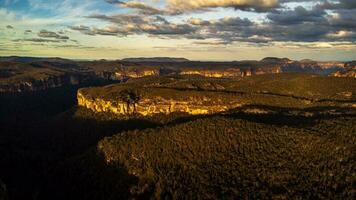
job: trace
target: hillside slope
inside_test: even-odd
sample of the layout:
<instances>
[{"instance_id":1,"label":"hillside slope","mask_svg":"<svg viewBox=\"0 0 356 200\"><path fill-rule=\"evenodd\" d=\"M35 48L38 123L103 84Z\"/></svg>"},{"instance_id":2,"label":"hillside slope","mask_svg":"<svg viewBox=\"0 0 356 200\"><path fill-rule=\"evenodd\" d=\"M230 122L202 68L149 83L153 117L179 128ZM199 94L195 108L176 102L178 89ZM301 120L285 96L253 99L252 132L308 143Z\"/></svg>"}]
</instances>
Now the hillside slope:
<instances>
[{"instance_id":1,"label":"hillside slope","mask_svg":"<svg viewBox=\"0 0 356 200\"><path fill-rule=\"evenodd\" d=\"M98 151L104 155L104 159L108 166L120 166L139 181L131 186L131 195L135 196L146 195L157 198L180 199L234 199L238 198L267 199L351 199L355 194L352 188L355 183L354 171L356 167L355 162L356 139L355 134L356 130L354 117L345 117L312 121L312 119L293 119L295 123L290 124L278 117L280 125L273 123L273 118L266 118L258 122L236 118L233 115L229 117L217 117L202 119L174 126L140 131L132 131L104 139L98 145Z\"/></svg>"}]
</instances>

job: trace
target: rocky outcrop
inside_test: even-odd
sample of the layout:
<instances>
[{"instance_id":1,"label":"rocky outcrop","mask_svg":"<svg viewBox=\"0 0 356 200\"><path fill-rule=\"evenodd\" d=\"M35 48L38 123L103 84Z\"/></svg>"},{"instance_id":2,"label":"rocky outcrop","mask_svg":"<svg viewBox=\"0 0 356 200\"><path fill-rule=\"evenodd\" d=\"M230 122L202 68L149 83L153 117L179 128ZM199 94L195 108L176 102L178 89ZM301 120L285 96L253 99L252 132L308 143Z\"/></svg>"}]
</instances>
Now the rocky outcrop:
<instances>
[{"instance_id":1,"label":"rocky outcrop","mask_svg":"<svg viewBox=\"0 0 356 200\"><path fill-rule=\"evenodd\" d=\"M198 75L206 77L222 78L241 77L245 77L255 75L270 74L274 74L281 73L281 68L279 67L269 67L269 68L245 69L235 68L210 70L208 69L199 69L193 70L185 69L180 72L180 75Z\"/></svg>"},{"instance_id":2,"label":"rocky outcrop","mask_svg":"<svg viewBox=\"0 0 356 200\"><path fill-rule=\"evenodd\" d=\"M330 76L339 77L349 77L356 78L356 61L353 61L345 63L345 65L344 69L342 69L338 71L331 74L330 75Z\"/></svg>"},{"instance_id":3,"label":"rocky outcrop","mask_svg":"<svg viewBox=\"0 0 356 200\"><path fill-rule=\"evenodd\" d=\"M105 79L103 80L118 81L122 81L133 78L140 78L150 76L159 76L160 74L160 70L158 69L141 69L143 70L135 69L131 70L119 69L121 70L104 71L96 72L95 75L98 78Z\"/></svg>"},{"instance_id":4,"label":"rocky outcrop","mask_svg":"<svg viewBox=\"0 0 356 200\"><path fill-rule=\"evenodd\" d=\"M156 88L146 92L151 94L149 95L140 95L143 90L138 92L138 94L133 94L126 90L123 90L117 93L117 97L111 99L107 99L104 97L89 94L86 88L79 90L77 95L78 101L78 105L89 109L95 112L108 112L120 115L126 115L139 114L145 116L162 113L167 114L178 112L188 113L193 115L217 113L229 110L241 106L236 98L231 94L220 94L194 91L188 96L182 91L168 89Z\"/></svg>"},{"instance_id":5,"label":"rocky outcrop","mask_svg":"<svg viewBox=\"0 0 356 200\"><path fill-rule=\"evenodd\" d=\"M123 70L117 71L115 72L115 76L117 79L134 78L140 78L148 76L159 76L160 74L160 73L159 69L144 69L142 70L136 69L134 70Z\"/></svg>"},{"instance_id":6,"label":"rocky outcrop","mask_svg":"<svg viewBox=\"0 0 356 200\"><path fill-rule=\"evenodd\" d=\"M351 69L349 69L338 71L336 72L331 74L330 76L339 77L349 77L356 78L356 67L355 67Z\"/></svg>"},{"instance_id":7,"label":"rocky outcrop","mask_svg":"<svg viewBox=\"0 0 356 200\"><path fill-rule=\"evenodd\" d=\"M196 70L182 70L184 71L180 72L180 75L198 75L206 77L213 77L217 78L226 77L241 77L245 75L245 74L250 75L250 73L246 71L241 71L240 69L236 69L218 70L210 70L198 69Z\"/></svg>"},{"instance_id":8,"label":"rocky outcrop","mask_svg":"<svg viewBox=\"0 0 356 200\"><path fill-rule=\"evenodd\" d=\"M281 66L282 72L305 73L310 73L324 75L328 75L344 68L344 63L340 62L318 62L310 60L304 60L300 61L293 61L285 64Z\"/></svg>"}]
</instances>

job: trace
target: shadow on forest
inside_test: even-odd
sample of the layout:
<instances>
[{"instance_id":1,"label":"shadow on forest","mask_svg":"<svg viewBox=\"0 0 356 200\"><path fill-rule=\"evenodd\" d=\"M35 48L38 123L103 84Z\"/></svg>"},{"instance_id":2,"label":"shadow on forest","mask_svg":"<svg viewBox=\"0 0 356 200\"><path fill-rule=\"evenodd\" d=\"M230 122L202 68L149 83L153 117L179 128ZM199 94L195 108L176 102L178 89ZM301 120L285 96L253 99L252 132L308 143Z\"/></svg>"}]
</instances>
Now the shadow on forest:
<instances>
[{"instance_id":1,"label":"shadow on forest","mask_svg":"<svg viewBox=\"0 0 356 200\"><path fill-rule=\"evenodd\" d=\"M194 120L219 116L281 126L306 127L315 125L318 120L336 118L342 116L355 116L356 108L326 107L315 107L304 109L274 107L261 105L252 105L234 109L227 112L210 115L190 116L186 114L176 113L169 115L159 115L147 117L118 118L109 114L96 114L86 109L73 107L76 103L76 87L72 88L60 88L38 93L21 96L0 96L0 123L1 127L0 142L0 176L7 186L11 199L44 199L58 195L59 199L73 199L66 195L71 194L74 199L125 199L129 189L127 185L112 185L117 183L113 179L123 179L127 182L136 182L135 178L129 175L123 167L107 167L99 154L93 149L102 138L130 130L139 130L164 126L173 126ZM93 198L91 192L85 192L95 190L110 191L113 187L122 192L122 197L110 197L109 191L106 197ZM265 111L264 114L246 113L248 109ZM307 117L304 113L313 113ZM86 166L93 166L89 170ZM80 156L86 156L85 160Z\"/></svg>"},{"instance_id":2,"label":"shadow on forest","mask_svg":"<svg viewBox=\"0 0 356 200\"><path fill-rule=\"evenodd\" d=\"M86 119L80 119L92 121L90 123L102 123L102 126L109 132L99 137L106 136L110 136L113 134L118 134L123 131L159 127L163 125L168 126L175 126L183 123L200 119L216 117L223 117L246 120L260 123L271 124L279 126L310 127L318 123L318 120L349 116L355 116L355 109L335 107L316 107L304 109L287 108L283 108L259 105L250 105L229 111L229 112L210 115L191 116L178 113L170 115L146 117L139 119L131 119L119 120L112 119L112 116L106 116L112 120L102 121L95 120L96 117L100 118L104 117L103 114L96 114L80 107L78 112L87 113ZM50 186L50 189L46 189L43 194L53 198L54 194L60 193L67 196L58 195L59 199L127 199L131 195L130 187L137 184L137 178L129 174L125 168L117 163L113 165L106 165L103 157L93 148L84 155L67 160L56 167L47 177L52 177L46 181L57 180L61 180L55 184L47 183L43 185ZM245 112L246 109L260 109L269 112L266 114L250 114ZM309 117L294 115L290 114L296 112L307 112L315 114ZM327 112L333 110L339 115L328 115ZM171 118L166 121L159 121L161 117ZM113 197L112 194L121 195ZM109 192L111 191L121 191L119 192ZM125 128L119 128L125 126Z\"/></svg>"},{"instance_id":3,"label":"shadow on forest","mask_svg":"<svg viewBox=\"0 0 356 200\"><path fill-rule=\"evenodd\" d=\"M356 116L356 108L334 107L312 107L303 109L295 108L280 107L261 105L247 105L239 108L232 109L226 112L208 115L197 115L199 116L184 115L167 123L168 126L172 126L191 121L198 119L204 119L213 117L220 116L237 119L247 120L253 122L263 123L267 124L285 126L302 127L306 127L315 125L319 120L326 119L331 119L340 117L351 116ZM252 112L247 111L252 109ZM254 110L257 113L253 113Z\"/></svg>"}]
</instances>

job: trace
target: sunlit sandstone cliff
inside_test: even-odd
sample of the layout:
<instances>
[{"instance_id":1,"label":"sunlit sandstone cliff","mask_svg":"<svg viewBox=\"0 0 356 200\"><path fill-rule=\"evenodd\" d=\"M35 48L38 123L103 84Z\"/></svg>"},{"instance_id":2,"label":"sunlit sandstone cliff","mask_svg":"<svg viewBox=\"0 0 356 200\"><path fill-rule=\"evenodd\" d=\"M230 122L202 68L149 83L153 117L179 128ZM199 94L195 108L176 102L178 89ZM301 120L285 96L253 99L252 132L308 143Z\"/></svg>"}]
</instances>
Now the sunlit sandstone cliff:
<instances>
[{"instance_id":1,"label":"sunlit sandstone cliff","mask_svg":"<svg viewBox=\"0 0 356 200\"><path fill-rule=\"evenodd\" d=\"M332 74L329 76L340 77L349 77L356 78L356 70L349 70L345 71L339 71Z\"/></svg>"},{"instance_id":2,"label":"sunlit sandstone cliff","mask_svg":"<svg viewBox=\"0 0 356 200\"><path fill-rule=\"evenodd\" d=\"M356 61L352 61L354 62L350 62L345 64L345 68L336 72L335 72L331 74L330 75L330 76L339 77L349 77L356 78Z\"/></svg>"},{"instance_id":3,"label":"sunlit sandstone cliff","mask_svg":"<svg viewBox=\"0 0 356 200\"><path fill-rule=\"evenodd\" d=\"M115 77L119 79L130 78L139 78L149 76L156 76L160 75L160 73L158 69L147 69L139 70L138 69L129 71L122 70L115 72Z\"/></svg>"},{"instance_id":4,"label":"sunlit sandstone cliff","mask_svg":"<svg viewBox=\"0 0 356 200\"><path fill-rule=\"evenodd\" d=\"M85 88L78 91L77 97L78 99L78 105L88 108L95 112L110 112L116 114L123 115L140 114L144 116L162 113L167 114L175 112L179 112L188 113L194 115L205 114L209 114L221 112L241 106L236 98L231 94L216 94L216 92L208 92L190 91L188 95L187 92L169 89L158 88L133 91L125 90L123 87L121 91L113 93L118 96L107 99L100 94L92 94ZM107 95L112 96L113 94Z\"/></svg>"},{"instance_id":5,"label":"sunlit sandstone cliff","mask_svg":"<svg viewBox=\"0 0 356 200\"><path fill-rule=\"evenodd\" d=\"M282 71L280 67L270 67L272 68L261 69L263 68L254 69L256 70L246 69L233 68L225 69L213 69L215 70L207 69L198 69L192 70L194 69L185 69L183 70L178 74L183 75L198 75L206 77L222 78L239 77L243 77L255 75L268 74L272 74L281 73Z\"/></svg>"}]
</instances>

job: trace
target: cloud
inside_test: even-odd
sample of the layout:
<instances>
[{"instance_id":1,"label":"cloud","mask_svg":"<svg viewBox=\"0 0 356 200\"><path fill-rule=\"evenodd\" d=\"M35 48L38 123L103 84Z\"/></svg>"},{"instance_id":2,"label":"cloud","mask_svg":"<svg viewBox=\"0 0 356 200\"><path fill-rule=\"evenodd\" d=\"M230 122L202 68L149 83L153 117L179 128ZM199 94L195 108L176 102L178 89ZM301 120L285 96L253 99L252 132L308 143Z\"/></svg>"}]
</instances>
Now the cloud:
<instances>
[{"instance_id":1,"label":"cloud","mask_svg":"<svg viewBox=\"0 0 356 200\"><path fill-rule=\"evenodd\" d=\"M33 38L30 38L26 39L15 39L11 41L16 42L29 42L44 43L55 43L66 42L63 40L53 40L49 39Z\"/></svg>"},{"instance_id":2,"label":"cloud","mask_svg":"<svg viewBox=\"0 0 356 200\"><path fill-rule=\"evenodd\" d=\"M262 11L266 11L275 8L279 6L278 0L188 0L190 1L184 0L169 0L167 1L168 5L168 9L178 11L183 13L188 12L200 10L205 10L205 9L222 7L229 8L239 9L243 10L258 11L258 12Z\"/></svg>"},{"instance_id":3,"label":"cloud","mask_svg":"<svg viewBox=\"0 0 356 200\"><path fill-rule=\"evenodd\" d=\"M121 6L124 7L129 8L136 9L138 10L140 14L147 15L160 15L169 14L168 12L160 9L155 8L151 6L149 6L141 2L137 2L131 1L133 2L122 3Z\"/></svg>"},{"instance_id":4,"label":"cloud","mask_svg":"<svg viewBox=\"0 0 356 200\"><path fill-rule=\"evenodd\" d=\"M278 0L188 0L169 0L165 1L166 7L162 9L157 8L138 1L132 1L110 0L104 0L108 3L116 5L120 7L134 9L138 10L138 13L146 15L178 15L191 12L204 11L215 8L231 8L250 11L261 12L265 12L272 9L279 7Z\"/></svg>"},{"instance_id":5,"label":"cloud","mask_svg":"<svg viewBox=\"0 0 356 200\"><path fill-rule=\"evenodd\" d=\"M7 25L6 28L9 29L14 29L14 27L10 25Z\"/></svg>"},{"instance_id":6,"label":"cloud","mask_svg":"<svg viewBox=\"0 0 356 200\"><path fill-rule=\"evenodd\" d=\"M40 37L45 38L52 38L60 40L67 40L70 38L67 36L60 35L55 32L45 30L41 30L37 35Z\"/></svg>"},{"instance_id":7,"label":"cloud","mask_svg":"<svg viewBox=\"0 0 356 200\"><path fill-rule=\"evenodd\" d=\"M176 39L183 38L193 40L193 44L219 45L236 43L239 42L260 45L265 44L271 44L274 42L319 42L346 41L353 42L356 24L356 14L352 10L344 9L327 12L317 3L309 9L301 6L297 6L292 9L288 7L279 7L268 11L264 20L258 22L251 19L236 17L226 17L213 20L209 20L201 18L191 18L177 22L177 20L171 21L172 17L160 15L153 15L141 12L130 14L107 15L101 14L91 15L86 18L94 19L108 23L110 24L101 28L95 27L91 27L83 25L69 28L88 35L107 35L124 37L130 35L139 35L144 34L161 38L171 38ZM229 7L228 6L236 3L237 1L188 1L179 6L193 5L190 9L214 7L212 5ZM284 2L302 2L297 0L286 0L277 4L270 1L268 5L276 5ZM238 1L239 3L248 2L250 6L257 1ZM120 4L128 4L120 1L110 1ZM258 1L260 5L264 5L267 1ZM131 6L141 8L142 4L137 4L138 6ZM147 8L142 7L141 11ZM174 1L168 1L169 4Z\"/></svg>"},{"instance_id":8,"label":"cloud","mask_svg":"<svg viewBox=\"0 0 356 200\"><path fill-rule=\"evenodd\" d=\"M354 0L339 0L339 2L331 2L327 1L323 2L320 6L325 9L335 10L338 9L356 9L356 1Z\"/></svg>"},{"instance_id":9,"label":"cloud","mask_svg":"<svg viewBox=\"0 0 356 200\"><path fill-rule=\"evenodd\" d=\"M32 30L25 30L24 32L25 36L27 34L31 34L32 32Z\"/></svg>"},{"instance_id":10,"label":"cloud","mask_svg":"<svg viewBox=\"0 0 356 200\"><path fill-rule=\"evenodd\" d=\"M328 19L331 26L335 27L339 27L343 29L352 29L354 32L356 28L356 9L354 10L339 10L332 14Z\"/></svg>"},{"instance_id":11,"label":"cloud","mask_svg":"<svg viewBox=\"0 0 356 200\"><path fill-rule=\"evenodd\" d=\"M69 28L73 30L80 31L85 31L90 30L90 27L82 25L78 26L70 26Z\"/></svg>"},{"instance_id":12,"label":"cloud","mask_svg":"<svg viewBox=\"0 0 356 200\"><path fill-rule=\"evenodd\" d=\"M106 21L113 24L104 28L95 28L97 27L90 28L86 26L69 27L73 30L79 31L85 34L90 35L110 35L123 36L137 34L143 34L167 36L170 35L178 36L190 34L197 29L189 24L180 24L168 22L167 20L162 17L158 16L149 16L143 17L142 15L134 14L121 14L117 15L92 15L87 17L89 18Z\"/></svg>"},{"instance_id":13,"label":"cloud","mask_svg":"<svg viewBox=\"0 0 356 200\"><path fill-rule=\"evenodd\" d=\"M105 0L109 4L116 5L107 10L97 9L82 13L76 22L64 23L56 29L62 30L63 26L86 35L125 37L132 35L144 35L157 38L165 38L177 40L182 39L191 40L189 44L213 46L222 46L231 44L256 46L273 45L277 43L318 43L325 47L332 42L337 42L333 46L346 42L350 45L355 45L356 37L356 12L354 0L228 0L168 0L164 1L150 0ZM51 31L44 29L37 33L38 38L22 39L22 41L50 43L59 40L70 43L74 41L67 36L65 31ZM234 9L249 11L248 13L236 11L236 15L230 17ZM206 11L215 11L207 16L201 13ZM69 9L74 6L74 0L70 0ZM18 23L6 22L6 24L11 24L17 27ZM59 17L62 22L65 18ZM226 8L230 9L225 14ZM105 9L111 5L105 5ZM236 16L248 16L246 18ZM24 31L25 34L31 33Z\"/></svg>"},{"instance_id":14,"label":"cloud","mask_svg":"<svg viewBox=\"0 0 356 200\"><path fill-rule=\"evenodd\" d=\"M123 1L119 0L104 0L108 3L113 4L120 4L125 3Z\"/></svg>"},{"instance_id":15,"label":"cloud","mask_svg":"<svg viewBox=\"0 0 356 200\"><path fill-rule=\"evenodd\" d=\"M271 20L274 23L284 25L300 24L306 22L322 22L326 20L325 15L327 14L324 10L319 7L314 7L313 9L309 10L308 10L301 6L297 6L294 10L287 10L277 11L277 10L272 12L267 15L267 19Z\"/></svg>"},{"instance_id":16,"label":"cloud","mask_svg":"<svg viewBox=\"0 0 356 200\"><path fill-rule=\"evenodd\" d=\"M193 44L202 45L227 45L230 43L223 41L218 41L214 40L216 41L199 41L193 42Z\"/></svg>"}]
</instances>

